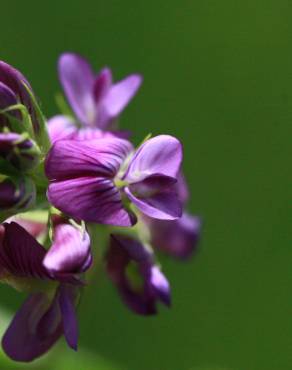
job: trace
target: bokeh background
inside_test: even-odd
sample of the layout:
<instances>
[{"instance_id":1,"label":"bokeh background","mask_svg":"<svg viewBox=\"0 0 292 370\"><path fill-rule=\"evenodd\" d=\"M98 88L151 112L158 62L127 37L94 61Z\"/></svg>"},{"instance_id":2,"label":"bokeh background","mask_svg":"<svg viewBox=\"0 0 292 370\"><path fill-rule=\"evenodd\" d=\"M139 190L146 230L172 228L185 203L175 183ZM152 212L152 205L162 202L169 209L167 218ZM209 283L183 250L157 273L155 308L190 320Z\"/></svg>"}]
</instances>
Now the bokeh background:
<instances>
[{"instance_id":1,"label":"bokeh background","mask_svg":"<svg viewBox=\"0 0 292 370\"><path fill-rule=\"evenodd\" d=\"M139 142L149 132L174 134L183 141L185 152L184 168L192 193L189 209L203 218L204 228L199 251L190 262L182 264L167 258L163 259L164 270L171 281L173 292L173 306L171 310L161 308L159 316L150 318L136 317L125 308L111 285L101 272L95 283L86 290L79 312L81 329L80 349L77 354L66 349L62 342L49 357L29 365L16 366L1 355L0 369L109 370L292 370L292 297L291 198L288 194L291 186L292 58L292 4L290 0L154 0L107 0L59 1L39 1L1 2L0 58L16 66L27 76L40 99L48 117L58 112L53 97L60 90L56 72L56 60L62 51L76 51L89 58L96 70L105 65L112 67L116 80L132 72L141 72L144 76L143 88L122 116L122 127L131 129ZM5 327L8 319L23 297L9 288L1 286L1 327Z\"/></svg>"}]
</instances>

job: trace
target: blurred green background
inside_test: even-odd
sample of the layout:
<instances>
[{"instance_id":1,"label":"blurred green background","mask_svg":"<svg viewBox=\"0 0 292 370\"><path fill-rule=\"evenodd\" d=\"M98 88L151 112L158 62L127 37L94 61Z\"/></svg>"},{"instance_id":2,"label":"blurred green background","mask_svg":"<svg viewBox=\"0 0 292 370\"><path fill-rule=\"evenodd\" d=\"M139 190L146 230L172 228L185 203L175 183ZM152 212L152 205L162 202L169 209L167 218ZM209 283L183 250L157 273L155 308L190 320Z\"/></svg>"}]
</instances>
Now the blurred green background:
<instances>
[{"instance_id":1,"label":"blurred green background","mask_svg":"<svg viewBox=\"0 0 292 370\"><path fill-rule=\"evenodd\" d=\"M111 285L103 275L99 274L95 283L86 290L80 310L80 351L76 354L66 349L63 342L49 357L35 363L35 369L122 370L292 370L292 282L291 215L290 176L292 103L292 2L288 0L179 0L117 1L111 0L1 2L0 45L0 58L19 68L31 82L48 117L58 112L52 96L60 90L56 72L56 61L59 54L67 50L81 53L91 61L96 70L105 65L112 67L116 80L132 72L141 72L144 76L143 88L121 118L122 127L132 129L138 142L148 133L171 133L183 140L185 152L184 166L192 193L190 210L204 218L204 229L199 253L188 263L182 264L167 258L163 260L164 269L171 282L173 290L173 306L171 310L161 309L159 316L150 318L136 317L125 308ZM24 297L1 285L1 305L12 310ZM0 369L14 369L14 363L4 361ZM21 365L17 368L32 369L32 365ZM5 314L0 320L4 326Z\"/></svg>"}]
</instances>

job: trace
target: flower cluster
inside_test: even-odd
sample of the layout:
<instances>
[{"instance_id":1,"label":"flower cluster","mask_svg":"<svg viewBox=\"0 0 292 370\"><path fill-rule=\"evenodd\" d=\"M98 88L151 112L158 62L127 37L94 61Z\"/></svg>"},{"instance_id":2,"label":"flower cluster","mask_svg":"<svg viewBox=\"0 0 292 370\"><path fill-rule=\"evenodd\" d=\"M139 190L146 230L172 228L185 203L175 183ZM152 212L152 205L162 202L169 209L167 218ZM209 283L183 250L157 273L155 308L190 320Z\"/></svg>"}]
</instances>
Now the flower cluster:
<instances>
[{"instance_id":1,"label":"flower cluster","mask_svg":"<svg viewBox=\"0 0 292 370\"><path fill-rule=\"evenodd\" d=\"M178 139L169 135L148 136L136 149L130 140L131 132L118 129L119 116L138 91L142 82L141 76L135 73L114 84L110 68L104 68L96 76L87 61L75 54L67 53L60 57L58 65L59 78L68 104L62 99L62 113L46 121L29 83L21 73L4 62L0 63L0 280L18 290L28 292L28 297L14 317L2 339L2 347L8 356L17 361L31 361L48 351L63 334L70 348L77 349L78 333L76 309L86 282L86 272L95 267L94 254L97 249L102 250L107 273L126 306L139 315L156 315L159 301L168 307L171 302L170 285L159 264L155 252L161 251L178 259L187 259L195 249L199 238L201 224L200 219L187 213L188 189L181 167L183 155L182 145ZM106 246L90 244L102 233L108 235Z\"/></svg>"}]
</instances>

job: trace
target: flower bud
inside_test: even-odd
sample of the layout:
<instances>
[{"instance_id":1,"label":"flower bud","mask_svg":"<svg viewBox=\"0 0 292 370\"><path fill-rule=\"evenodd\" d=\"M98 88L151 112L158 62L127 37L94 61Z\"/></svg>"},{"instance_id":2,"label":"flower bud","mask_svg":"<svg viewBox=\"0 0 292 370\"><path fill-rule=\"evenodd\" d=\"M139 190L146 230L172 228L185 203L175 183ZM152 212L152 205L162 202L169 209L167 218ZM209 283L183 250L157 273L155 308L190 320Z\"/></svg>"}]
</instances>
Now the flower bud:
<instances>
[{"instance_id":1,"label":"flower bud","mask_svg":"<svg viewBox=\"0 0 292 370\"><path fill-rule=\"evenodd\" d=\"M3 176L0 182L0 211L6 211L10 212L17 211L23 211L31 206L35 199L35 187L33 182L28 178L22 178L16 179Z\"/></svg>"},{"instance_id":2,"label":"flower bud","mask_svg":"<svg viewBox=\"0 0 292 370\"><path fill-rule=\"evenodd\" d=\"M34 130L37 129L38 125L36 114L30 94L28 92L27 88L31 89L29 83L23 75L17 70L8 64L0 60L0 80L1 86L0 93L3 97L0 99L1 105L1 109L6 108L11 105L18 103L22 104L27 108L28 112L31 116L33 127L34 125Z\"/></svg>"},{"instance_id":3,"label":"flower bud","mask_svg":"<svg viewBox=\"0 0 292 370\"><path fill-rule=\"evenodd\" d=\"M0 157L2 157L6 160L10 162L13 166L19 170L24 171L30 170L36 166L39 161L40 151L38 147L35 142L30 139L26 138L24 135L20 135L15 133L0 133Z\"/></svg>"}]
</instances>

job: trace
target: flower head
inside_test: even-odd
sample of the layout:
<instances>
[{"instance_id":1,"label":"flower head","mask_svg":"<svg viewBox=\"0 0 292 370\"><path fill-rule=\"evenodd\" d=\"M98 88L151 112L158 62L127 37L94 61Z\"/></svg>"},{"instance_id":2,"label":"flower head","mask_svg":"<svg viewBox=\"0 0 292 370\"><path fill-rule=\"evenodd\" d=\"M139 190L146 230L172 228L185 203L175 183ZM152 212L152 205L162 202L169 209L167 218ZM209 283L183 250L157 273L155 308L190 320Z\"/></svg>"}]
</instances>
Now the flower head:
<instances>
[{"instance_id":1,"label":"flower head","mask_svg":"<svg viewBox=\"0 0 292 370\"><path fill-rule=\"evenodd\" d=\"M54 238L54 244L48 252L22 227L14 222L0 225L0 279L18 289L28 291L30 294L15 316L3 337L2 344L4 350L8 356L17 361L31 361L44 353L64 334L68 344L73 349L77 349L78 328L75 310L80 292L80 281L77 275L89 267L89 262L85 265L83 261L90 259L89 237L80 231L71 230L75 243L70 244L70 251L66 245L66 240L70 239L69 232L66 226L65 238L58 236ZM56 261L56 267L52 268L52 260ZM57 233L62 234L62 230L58 229ZM69 264L63 263L68 258ZM60 246L64 242L64 249ZM79 236L79 244L76 240Z\"/></svg>"},{"instance_id":2,"label":"flower head","mask_svg":"<svg viewBox=\"0 0 292 370\"><path fill-rule=\"evenodd\" d=\"M110 134L105 132L113 130L117 119L121 113L137 92L141 84L142 80L141 75L133 74L116 83L113 83L111 70L107 68L102 69L99 74L95 74L86 60L77 54L69 53L63 53L60 58L58 65L59 77L68 101L77 118L81 127L79 131L74 120L66 116L57 116L50 119L48 123L49 131L52 142L58 139L66 137L81 140L85 137L93 139L102 137ZM123 137L128 134L120 132ZM117 131L114 135L121 136Z\"/></svg>"},{"instance_id":3,"label":"flower head","mask_svg":"<svg viewBox=\"0 0 292 370\"><path fill-rule=\"evenodd\" d=\"M114 138L85 141L81 142L70 140L57 141L53 146L47 157L45 166L47 176L51 182L48 191L48 198L53 205L72 217L87 221L120 226L131 226L136 222L131 211L124 204L131 203L144 214L157 219L178 219L181 215L181 206L175 187L176 177L180 167L182 158L182 150L180 142L173 137L166 135L160 135L145 142L135 153L131 144L125 140Z\"/></svg>"}]
</instances>

